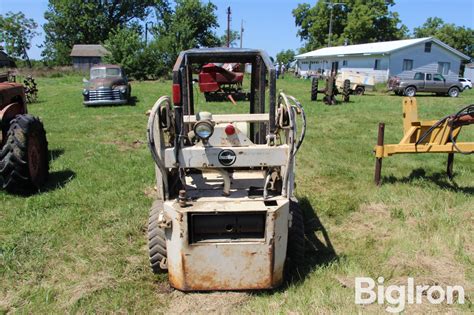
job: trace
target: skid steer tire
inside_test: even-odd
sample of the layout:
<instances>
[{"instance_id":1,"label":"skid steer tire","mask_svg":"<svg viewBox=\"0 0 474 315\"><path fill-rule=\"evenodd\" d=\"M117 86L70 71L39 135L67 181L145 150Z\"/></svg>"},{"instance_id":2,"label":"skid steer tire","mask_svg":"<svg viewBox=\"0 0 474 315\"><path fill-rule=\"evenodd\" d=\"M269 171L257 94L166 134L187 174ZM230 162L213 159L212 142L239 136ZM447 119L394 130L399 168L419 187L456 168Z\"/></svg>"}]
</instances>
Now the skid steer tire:
<instances>
[{"instance_id":1,"label":"skid steer tire","mask_svg":"<svg viewBox=\"0 0 474 315\"><path fill-rule=\"evenodd\" d=\"M28 194L37 191L44 183L47 179L49 173L48 146L46 135L42 122L36 117L26 114L22 115L18 115L11 120L4 145L0 152L0 176L2 183L2 188L12 193L19 194Z\"/></svg>"},{"instance_id":2,"label":"skid steer tire","mask_svg":"<svg viewBox=\"0 0 474 315\"><path fill-rule=\"evenodd\" d=\"M167 272L167 257L166 242L165 229L159 226L158 222L160 213L163 211L163 205L162 201L155 201L152 206L150 210L148 225L148 241L149 255L150 265L153 273L158 274Z\"/></svg>"},{"instance_id":3,"label":"skid steer tire","mask_svg":"<svg viewBox=\"0 0 474 315\"><path fill-rule=\"evenodd\" d=\"M288 242L287 247L286 270L287 276L292 274L296 270L304 264L305 244L305 236L303 214L298 202L294 200L290 200L290 213L292 217L292 224L288 231Z\"/></svg>"},{"instance_id":4,"label":"skid steer tire","mask_svg":"<svg viewBox=\"0 0 474 315\"><path fill-rule=\"evenodd\" d=\"M318 88L318 79L315 77L313 77L311 83L311 101L315 101L317 100Z\"/></svg>"}]
</instances>

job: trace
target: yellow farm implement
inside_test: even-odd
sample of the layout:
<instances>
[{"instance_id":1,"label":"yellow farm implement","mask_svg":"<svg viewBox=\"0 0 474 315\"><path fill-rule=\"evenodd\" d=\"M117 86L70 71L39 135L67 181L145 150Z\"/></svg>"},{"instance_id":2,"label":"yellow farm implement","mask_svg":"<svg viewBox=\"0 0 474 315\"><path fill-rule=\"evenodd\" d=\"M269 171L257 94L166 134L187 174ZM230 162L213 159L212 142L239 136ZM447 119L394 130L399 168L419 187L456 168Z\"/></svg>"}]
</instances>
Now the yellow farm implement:
<instances>
[{"instance_id":1,"label":"yellow farm implement","mask_svg":"<svg viewBox=\"0 0 474 315\"><path fill-rule=\"evenodd\" d=\"M418 116L417 104L415 98L405 97L403 100L403 113L404 135L399 144L384 144L384 135L385 123L379 123L377 145L375 149L376 160L374 181L377 185L381 185L381 179L382 159L396 154L415 153L448 153L447 168L447 176L452 179L453 171L454 153L471 154L474 152L474 142L455 142L461 131L463 125L474 124L474 104L465 107L455 114L449 115L437 121L419 121Z\"/></svg>"}]
</instances>

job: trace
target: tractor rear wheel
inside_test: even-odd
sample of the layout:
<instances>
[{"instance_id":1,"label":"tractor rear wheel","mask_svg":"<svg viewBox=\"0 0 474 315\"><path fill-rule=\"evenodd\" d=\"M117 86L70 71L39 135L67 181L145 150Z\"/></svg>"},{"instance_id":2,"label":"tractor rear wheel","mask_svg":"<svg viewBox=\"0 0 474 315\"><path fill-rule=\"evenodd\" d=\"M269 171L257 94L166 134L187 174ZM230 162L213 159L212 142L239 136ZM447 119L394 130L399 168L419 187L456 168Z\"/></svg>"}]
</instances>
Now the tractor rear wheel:
<instances>
[{"instance_id":1,"label":"tractor rear wheel","mask_svg":"<svg viewBox=\"0 0 474 315\"><path fill-rule=\"evenodd\" d=\"M311 87L311 101L315 101L317 100L318 88L318 79L315 77L312 78Z\"/></svg>"},{"instance_id":2,"label":"tractor rear wheel","mask_svg":"<svg viewBox=\"0 0 474 315\"><path fill-rule=\"evenodd\" d=\"M343 101L345 102L349 102L350 98L350 81L349 79L345 79L343 85Z\"/></svg>"},{"instance_id":3,"label":"tractor rear wheel","mask_svg":"<svg viewBox=\"0 0 474 315\"><path fill-rule=\"evenodd\" d=\"M46 180L49 172L48 149L48 144L46 138L46 134L42 122L36 117L26 114L24 115L17 115L10 123L10 127L7 134L7 138L3 147L0 152L0 176L2 179L2 187L8 191L14 193L29 193L39 189Z\"/></svg>"},{"instance_id":4,"label":"tractor rear wheel","mask_svg":"<svg viewBox=\"0 0 474 315\"><path fill-rule=\"evenodd\" d=\"M148 239L149 255L150 265L154 274L167 272L167 257L166 242L165 229L159 226L159 217L163 210L163 202L158 200L153 203L153 204L150 210L148 225Z\"/></svg>"},{"instance_id":5,"label":"tractor rear wheel","mask_svg":"<svg viewBox=\"0 0 474 315\"><path fill-rule=\"evenodd\" d=\"M305 238L304 225L303 214L298 202L294 200L290 200L290 213L292 217L292 224L288 231L288 240L287 249L286 268L288 273L292 273L291 272L304 264L305 244Z\"/></svg>"}]
</instances>

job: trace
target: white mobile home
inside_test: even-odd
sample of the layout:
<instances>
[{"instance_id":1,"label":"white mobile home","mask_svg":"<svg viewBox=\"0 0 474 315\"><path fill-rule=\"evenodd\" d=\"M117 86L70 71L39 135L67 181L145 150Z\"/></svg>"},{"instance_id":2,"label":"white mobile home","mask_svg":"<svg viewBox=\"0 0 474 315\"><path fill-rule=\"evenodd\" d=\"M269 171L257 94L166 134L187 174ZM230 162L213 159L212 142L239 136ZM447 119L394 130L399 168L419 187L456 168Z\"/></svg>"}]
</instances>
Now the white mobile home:
<instances>
[{"instance_id":1,"label":"white mobile home","mask_svg":"<svg viewBox=\"0 0 474 315\"><path fill-rule=\"evenodd\" d=\"M413 78L415 72L425 72L440 73L447 78L454 79L459 78L460 62L471 58L433 37L422 38L363 44L323 48L296 56L298 63L297 72L304 77L309 72L329 73L333 62L337 63L339 71L360 71L375 76L376 82L382 82L387 81L389 76L398 76L402 78Z\"/></svg>"}]
</instances>

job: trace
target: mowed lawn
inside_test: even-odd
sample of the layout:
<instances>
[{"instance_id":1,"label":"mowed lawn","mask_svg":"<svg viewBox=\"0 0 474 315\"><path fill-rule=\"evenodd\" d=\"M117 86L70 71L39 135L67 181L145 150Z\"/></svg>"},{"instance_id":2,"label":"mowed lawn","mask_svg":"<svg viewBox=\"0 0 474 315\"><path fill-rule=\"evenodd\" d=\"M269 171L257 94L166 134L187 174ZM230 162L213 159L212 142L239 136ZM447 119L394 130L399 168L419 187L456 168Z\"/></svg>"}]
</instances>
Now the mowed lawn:
<instances>
[{"instance_id":1,"label":"mowed lawn","mask_svg":"<svg viewBox=\"0 0 474 315\"><path fill-rule=\"evenodd\" d=\"M137 99L135 106L84 108L81 102L82 76L69 76L60 78L39 78L39 102L29 107L30 112L43 120L49 143L51 176L43 192L29 197L13 196L0 191L0 312L43 313L129 312L134 313L193 312L276 313L382 313L387 305L358 306L354 304L354 276L385 277L384 285L406 284L407 277L414 277L416 284L462 285L466 291L466 303L462 305L429 305L425 296L421 305L407 305L408 312L473 312L472 297L474 282L474 156L456 155L454 164L455 178L450 182L445 175L447 155L399 155L383 160L383 184L379 189L373 185L374 157L372 151L376 142L378 121L385 121L385 143L396 143L402 138L402 97L372 91L363 96L351 97L351 103L328 107L320 101L310 103L310 82L289 77L277 81L277 88L300 99L308 116L307 136L297 159L297 195L305 211L307 244L306 264L295 279L275 291L183 294L168 288L166 275L154 276L148 266L146 235L148 211L153 199L154 167L146 142L146 112L161 95L170 94L171 82L132 82L133 92ZM458 98L417 96L420 117L426 120L438 119L474 102L474 91L467 91ZM236 109L229 104L203 104L208 111L223 112ZM459 140L474 140L474 125L464 129Z\"/></svg>"}]
</instances>

